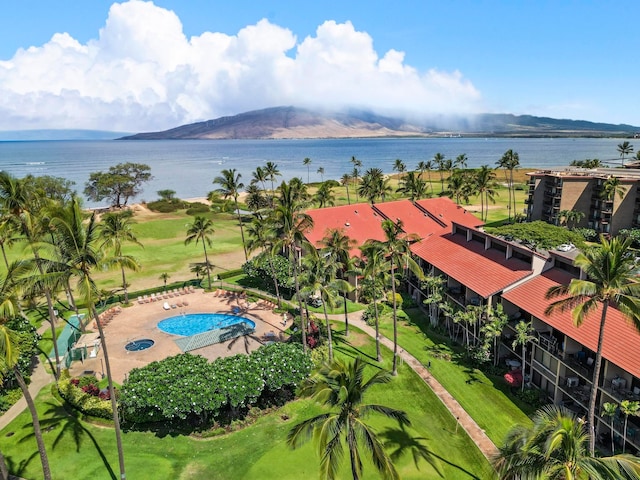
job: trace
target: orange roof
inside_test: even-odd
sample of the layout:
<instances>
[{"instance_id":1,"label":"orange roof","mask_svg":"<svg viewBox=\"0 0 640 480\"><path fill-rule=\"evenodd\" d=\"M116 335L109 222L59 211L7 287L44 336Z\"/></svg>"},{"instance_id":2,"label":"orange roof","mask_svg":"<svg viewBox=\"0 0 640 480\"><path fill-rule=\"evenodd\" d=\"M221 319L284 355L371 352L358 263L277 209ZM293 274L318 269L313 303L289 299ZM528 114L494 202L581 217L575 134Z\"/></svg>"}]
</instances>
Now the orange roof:
<instances>
[{"instance_id":1,"label":"orange roof","mask_svg":"<svg viewBox=\"0 0 640 480\"><path fill-rule=\"evenodd\" d=\"M590 314L579 328L574 326L570 310L562 312L558 311L549 316L545 315L544 310L553 300L545 300L545 295L550 287L569 284L573 277L564 271L554 268L526 282L503 294L503 298L546 323L595 352L597 348L601 308ZM617 309L610 307L607 312L603 348L603 357L636 376L640 378L640 333L624 317Z\"/></svg>"},{"instance_id":2,"label":"orange roof","mask_svg":"<svg viewBox=\"0 0 640 480\"><path fill-rule=\"evenodd\" d=\"M416 204L427 211L435 218L440 221L445 223L449 232L453 222L469 228L474 228L478 226L483 225L482 221L447 197L439 197L415 201Z\"/></svg>"},{"instance_id":3,"label":"orange roof","mask_svg":"<svg viewBox=\"0 0 640 480\"><path fill-rule=\"evenodd\" d=\"M516 282L532 274L533 272L529 263L514 258L506 259L504 253L494 249L485 249L484 244L474 241L467 241L465 236L458 234L449 234L442 236L435 236L417 243L411 247L412 252L463 285L485 298L497 293Z\"/></svg>"},{"instance_id":4,"label":"orange roof","mask_svg":"<svg viewBox=\"0 0 640 480\"><path fill-rule=\"evenodd\" d=\"M385 236L381 226L384 217L374 211L369 203L359 203L350 205L317 209L307 211L314 221L314 227L305 234L308 241L316 247L320 247L322 240L330 229L342 229L346 235L355 240L357 245L351 252L352 256L359 256L359 247L370 239L385 241Z\"/></svg>"},{"instance_id":5,"label":"orange roof","mask_svg":"<svg viewBox=\"0 0 640 480\"><path fill-rule=\"evenodd\" d=\"M410 200L399 200L401 201L386 202L373 205L374 210L378 210L387 218L395 222L399 219L403 222L403 231L408 234L415 234L422 238L427 237L435 233L442 234L449 232L452 228L448 228L444 222L434 220L430 215L417 207Z\"/></svg>"}]
</instances>

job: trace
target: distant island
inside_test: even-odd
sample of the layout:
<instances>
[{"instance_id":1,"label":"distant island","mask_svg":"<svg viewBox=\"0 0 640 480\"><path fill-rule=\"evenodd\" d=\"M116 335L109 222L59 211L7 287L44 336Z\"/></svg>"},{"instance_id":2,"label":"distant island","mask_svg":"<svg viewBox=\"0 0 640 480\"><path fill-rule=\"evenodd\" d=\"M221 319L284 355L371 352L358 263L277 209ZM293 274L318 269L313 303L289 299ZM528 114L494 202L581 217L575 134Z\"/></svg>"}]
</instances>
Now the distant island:
<instances>
[{"instance_id":1,"label":"distant island","mask_svg":"<svg viewBox=\"0 0 640 480\"><path fill-rule=\"evenodd\" d=\"M480 114L468 116L436 116L430 119L420 121L384 116L362 110L351 110L340 112L323 112L289 106L263 109L186 125L159 132L140 133L119 138L119 140L216 139L316 139L410 137L436 137L455 136L480 137L616 137L627 138L637 136L640 131L640 127L628 125L617 125L576 120L556 119L526 115L498 114Z\"/></svg>"}]
</instances>

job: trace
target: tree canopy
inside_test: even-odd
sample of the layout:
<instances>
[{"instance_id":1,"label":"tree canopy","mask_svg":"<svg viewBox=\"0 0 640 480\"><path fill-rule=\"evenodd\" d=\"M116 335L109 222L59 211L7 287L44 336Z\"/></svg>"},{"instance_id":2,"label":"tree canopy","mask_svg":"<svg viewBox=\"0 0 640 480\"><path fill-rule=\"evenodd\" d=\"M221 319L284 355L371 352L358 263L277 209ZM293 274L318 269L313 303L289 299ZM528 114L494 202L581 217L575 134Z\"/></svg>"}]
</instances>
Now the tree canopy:
<instances>
[{"instance_id":1,"label":"tree canopy","mask_svg":"<svg viewBox=\"0 0 640 480\"><path fill-rule=\"evenodd\" d=\"M98 201L108 200L111 206L118 207L126 205L129 200L142 192L142 185L153 178L151 174L151 168L146 164L126 162L110 167L107 172L91 172L89 180L85 185L84 193L89 200Z\"/></svg>"}]
</instances>

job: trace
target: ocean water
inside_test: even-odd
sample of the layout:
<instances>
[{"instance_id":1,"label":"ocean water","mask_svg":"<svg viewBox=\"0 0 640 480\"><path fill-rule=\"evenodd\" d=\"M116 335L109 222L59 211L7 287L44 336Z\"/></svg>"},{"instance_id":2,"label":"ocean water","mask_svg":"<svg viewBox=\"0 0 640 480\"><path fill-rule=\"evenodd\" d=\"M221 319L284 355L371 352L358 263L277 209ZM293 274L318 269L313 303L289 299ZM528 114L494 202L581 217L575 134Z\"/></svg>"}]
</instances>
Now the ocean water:
<instances>
[{"instance_id":1,"label":"ocean water","mask_svg":"<svg viewBox=\"0 0 640 480\"><path fill-rule=\"evenodd\" d=\"M122 162L144 163L150 166L154 178L144 186L144 191L134 201L151 201L158 198L156 192L165 189L175 190L179 198L201 197L218 187L211 182L224 169L236 169L242 175L241 181L248 185L255 169L269 161L276 163L282 175L278 181L299 177L306 182L332 178L337 179L354 168L350 161L353 155L362 162L362 172L373 166L392 173L395 159L402 159L409 170L415 169L418 162L432 159L437 152L453 159L464 152L468 158L468 167L493 166L509 148L518 152L522 168L556 167L568 165L572 160L596 158L618 164L619 156L616 148L621 139L566 138L462 138L277 140L276 140L85 141L32 141L0 142L0 168L20 178L28 174L58 176L74 181L77 192L81 195L91 172L107 171L109 167ZM309 170L303 164L305 156L312 160ZM317 172L319 166L325 170L323 175ZM86 206L99 206L92 202L86 202Z\"/></svg>"}]
</instances>

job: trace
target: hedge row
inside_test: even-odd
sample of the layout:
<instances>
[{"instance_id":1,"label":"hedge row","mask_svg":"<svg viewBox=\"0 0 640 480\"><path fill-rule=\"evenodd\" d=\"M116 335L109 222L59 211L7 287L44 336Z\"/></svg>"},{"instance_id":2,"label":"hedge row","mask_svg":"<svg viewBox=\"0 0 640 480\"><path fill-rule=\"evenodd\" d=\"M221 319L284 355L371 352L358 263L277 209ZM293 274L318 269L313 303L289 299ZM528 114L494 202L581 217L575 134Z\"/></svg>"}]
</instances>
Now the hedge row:
<instances>
[{"instance_id":1,"label":"hedge row","mask_svg":"<svg viewBox=\"0 0 640 480\"><path fill-rule=\"evenodd\" d=\"M84 392L80 387L73 384L68 372L66 370L62 372L58 381L58 390L63 399L72 406L87 415L100 418L111 419L113 416L113 411L111 407L111 401L102 399L97 396ZM95 384L97 386L97 379Z\"/></svg>"}]
</instances>

